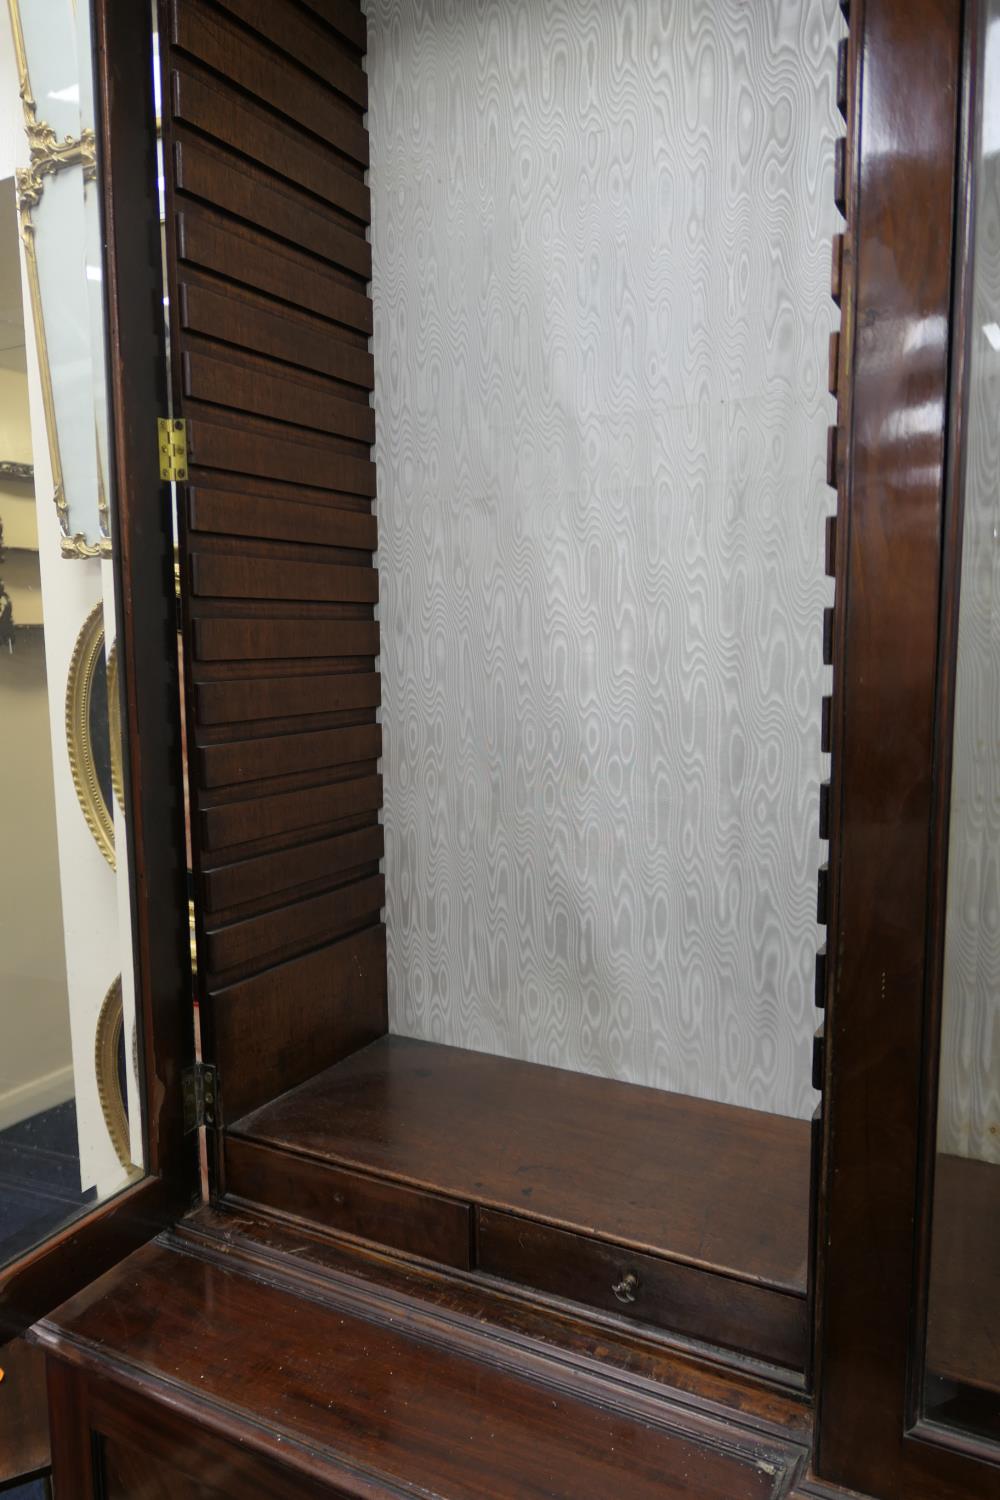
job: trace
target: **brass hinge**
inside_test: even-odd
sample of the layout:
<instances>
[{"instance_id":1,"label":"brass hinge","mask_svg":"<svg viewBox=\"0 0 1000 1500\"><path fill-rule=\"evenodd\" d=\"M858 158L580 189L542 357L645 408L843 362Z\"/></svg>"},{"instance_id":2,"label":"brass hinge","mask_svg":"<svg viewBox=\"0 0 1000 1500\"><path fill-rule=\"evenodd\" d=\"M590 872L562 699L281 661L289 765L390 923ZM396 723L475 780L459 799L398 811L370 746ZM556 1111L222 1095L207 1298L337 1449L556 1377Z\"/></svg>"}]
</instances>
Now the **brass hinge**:
<instances>
[{"instance_id":1,"label":"brass hinge","mask_svg":"<svg viewBox=\"0 0 1000 1500\"><path fill-rule=\"evenodd\" d=\"M186 481L188 473L188 455L186 421L178 418L161 418L157 418L157 425L161 480L168 482Z\"/></svg>"},{"instance_id":2,"label":"brass hinge","mask_svg":"<svg viewBox=\"0 0 1000 1500\"><path fill-rule=\"evenodd\" d=\"M216 1122L217 1099L217 1076L215 1067L204 1063L196 1063L182 1072L182 1091L185 1134L201 1126L214 1126Z\"/></svg>"}]
</instances>

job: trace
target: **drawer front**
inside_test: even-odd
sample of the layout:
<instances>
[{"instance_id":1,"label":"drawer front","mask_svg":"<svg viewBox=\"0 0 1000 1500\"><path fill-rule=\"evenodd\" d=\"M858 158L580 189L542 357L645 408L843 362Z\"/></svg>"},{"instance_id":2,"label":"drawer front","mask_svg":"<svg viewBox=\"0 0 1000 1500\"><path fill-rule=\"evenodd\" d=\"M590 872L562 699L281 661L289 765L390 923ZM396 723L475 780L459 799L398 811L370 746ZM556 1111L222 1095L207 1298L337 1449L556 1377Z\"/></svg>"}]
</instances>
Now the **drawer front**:
<instances>
[{"instance_id":1,"label":"drawer front","mask_svg":"<svg viewBox=\"0 0 1000 1500\"><path fill-rule=\"evenodd\" d=\"M672 1333L745 1353L761 1360L799 1371L804 1370L807 1346L807 1304L804 1298L720 1275L689 1265L644 1254L492 1210L480 1209L477 1224L477 1267L483 1272Z\"/></svg>"},{"instance_id":2,"label":"drawer front","mask_svg":"<svg viewBox=\"0 0 1000 1500\"><path fill-rule=\"evenodd\" d=\"M265 1147L230 1135L225 1144L226 1192L248 1202L271 1207L328 1228L462 1269L470 1268L471 1207L426 1192Z\"/></svg>"}]
</instances>

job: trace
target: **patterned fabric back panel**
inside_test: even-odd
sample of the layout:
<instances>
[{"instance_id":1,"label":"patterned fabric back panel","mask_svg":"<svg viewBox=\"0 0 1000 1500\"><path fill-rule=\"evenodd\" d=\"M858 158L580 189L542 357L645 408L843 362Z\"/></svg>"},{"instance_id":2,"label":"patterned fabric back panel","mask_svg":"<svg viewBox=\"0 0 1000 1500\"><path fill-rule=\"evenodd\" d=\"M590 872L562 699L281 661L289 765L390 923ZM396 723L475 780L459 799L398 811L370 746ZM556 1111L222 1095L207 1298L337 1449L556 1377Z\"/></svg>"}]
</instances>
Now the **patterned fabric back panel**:
<instances>
[{"instance_id":1,"label":"patterned fabric back panel","mask_svg":"<svg viewBox=\"0 0 1000 1500\"><path fill-rule=\"evenodd\" d=\"M393 1031L804 1117L810 1113L818 828L823 607L832 597L823 569L823 522L834 501L825 484L828 336L838 316L829 294L830 240L840 223L833 202L836 48L844 25L834 0L370 0L369 52L389 985Z\"/></svg>"}]
</instances>

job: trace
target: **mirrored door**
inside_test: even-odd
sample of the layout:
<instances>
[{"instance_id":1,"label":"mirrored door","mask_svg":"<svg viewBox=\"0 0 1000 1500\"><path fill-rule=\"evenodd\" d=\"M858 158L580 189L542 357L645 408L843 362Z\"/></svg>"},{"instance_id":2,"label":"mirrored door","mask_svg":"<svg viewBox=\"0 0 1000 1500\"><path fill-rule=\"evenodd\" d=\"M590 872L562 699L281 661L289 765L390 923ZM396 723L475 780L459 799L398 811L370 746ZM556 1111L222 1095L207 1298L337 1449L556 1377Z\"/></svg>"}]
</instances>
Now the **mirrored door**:
<instances>
[{"instance_id":1,"label":"mirrored door","mask_svg":"<svg viewBox=\"0 0 1000 1500\"><path fill-rule=\"evenodd\" d=\"M952 537L957 598L951 615L957 623L953 677L954 692L947 844L940 851L947 870L941 974L941 1020L932 1233L923 1400L927 1418L1000 1440L1000 0L983 0L970 41L972 103L970 141L971 253L966 287L965 372L956 509Z\"/></svg>"},{"instance_id":2,"label":"mirrored door","mask_svg":"<svg viewBox=\"0 0 1000 1500\"><path fill-rule=\"evenodd\" d=\"M10 0L0 31L0 722L3 726L3 774L0 778L0 1221L0 1265L14 1261L63 1226L143 1175L144 1151L130 881L126 748L121 709L124 646L117 620L118 555L110 470L104 255L95 109L91 5L70 0Z\"/></svg>"}]
</instances>

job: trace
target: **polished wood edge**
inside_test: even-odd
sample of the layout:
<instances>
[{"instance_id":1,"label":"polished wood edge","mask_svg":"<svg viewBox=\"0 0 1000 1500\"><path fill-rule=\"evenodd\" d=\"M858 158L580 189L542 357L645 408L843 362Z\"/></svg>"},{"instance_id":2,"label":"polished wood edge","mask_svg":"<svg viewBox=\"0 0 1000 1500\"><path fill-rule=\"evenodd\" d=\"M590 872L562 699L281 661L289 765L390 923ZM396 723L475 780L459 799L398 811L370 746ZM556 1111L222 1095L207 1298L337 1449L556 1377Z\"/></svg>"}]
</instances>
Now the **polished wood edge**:
<instances>
[{"instance_id":1,"label":"polished wood edge","mask_svg":"<svg viewBox=\"0 0 1000 1500\"><path fill-rule=\"evenodd\" d=\"M924 1092L926 970L934 795L942 517L948 458L945 436L954 284L953 229L956 190L963 6L960 0L853 0L849 75L852 152L845 180L848 227L841 291L845 319L840 350L851 378L838 387L850 406L838 472L844 500L837 530L838 620L834 646L833 765L823 1156L817 1266L818 1401L814 1465L828 1481L859 1485L893 1500L984 1500L997 1494L997 1469L965 1442L962 1453L908 1430L915 1293L914 1231L920 1183L919 1139ZM942 422L910 437L908 413L917 406L942 411Z\"/></svg>"},{"instance_id":2,"label":"polished wood edge","mask_svg":"<svg viewBox=\"0 0 1000 1500\"><path fill-rule=\"evenodd\" d=\"M52 1433L52 1465L53 1483L61 1497L68 1496L72 1500L96 1500L95 1488L94 1459L89 1428L90 1415L87 1384L76 1370L61 1362L46 1358L46 1381Z\"/></svg>"},{"instance_id":3,"label":"polished wood edge","mask_svg":"<svg viewBox=\"0 0 1000 1500\"><path fill-rule=\"evenodd\" d=\"M338 1475L338 1486L329 1493L353 1500L413 1500L413 1491L392 1479L350 1463L333 1450L313 1446L289 1431L256 1420L246 1411L206 1397L204 1391L150 1372L139 1364L110 1355L86 1340L78 1339L43 1321L33 1334L48 1356L50 1401L53 1384L65 1386L68 1396L65 1426L73 1434L86 1433L80 1414L83 1406L86 1422L105 1427L100 1407L112 1414L119 1393L131 1400L136 1395L169 1407L172 1413L232 1445L245 1446L260 1453L278 1465L317 1480L331 1481L331 1470ZM81 1465L82 1455L73 1455L65 1472L81 1482L81 1489L68 1492L89 1499L93 1493L89 1452L86 1458L87 1475Z\"/></svg>"},{"instance_id":4,"label":"polished wood edge","mask_svg":"<svg viewBox=\"0 0 1000 1500\"><path fill-rule=\"evenodd\" d=\"M152 17L150 8L99 0L94 10L97 126L105 253L110 421L109 465L115 492L116 608L123 648L119 655L129 752L124 770L131 815L126 821L140 1034L147 1169L171 1183L179 1213L197 1190L197 1144L184 1133L180 1077L194 1053L173 559L173 532L168 490L160 480L154 421L166 411L166 362L152 69Z\"/></svg>"},{"instance_id":5,"label":"polished wood edge","mask_svg":"<svg viewBox=\"0 0 1000 1500\"><path fill-rule=\"evenodd\" d=\"M946 1426L928 1419L923 1419L916 1422L907 1433L908 1443L918 1448L922 1444L938 1453L942 1450L952 1452L966 1460L971 1458L994 1469L1000 1469L1000 1444L986 1437L980 1437L970 1431ZM1000 1489L1000 1476L994 1482Z\"/></svg>"},{"instance_id":6,"label":"polished wood edge","mask_svg":"<svg viewBox=\"0 0 1000 1500\"><path fill-rule=\"evenodd\" d=\"M0 1335L12 1338L157 1234L174 1219L176 1206L167 1184L159 1178L146 1178L67 1226L61 1232L0 1273Z\"/></svg>"},{"instance_id":7,"label":"polished wood edge","mask_svg":"<svg viewBox=\"0 0 1000 1500\"><path fill-rule=\"evenodd\" d=\"M820 1480L809 1474L798 1482L789 1495L788 1500L873 1500L873 1498L853 1490L847 1490Z\"/></svg>"},{"instance_id":8,"label":"polished wood edge","mask_svg":"<svg viewBox=\"0 0 1000 1500\"><path fill-rule=\"evenodd\" d=\"M246 1268L265 1281L307 1288L320 1302L331 1294L337 1306L371 1301L395 1327L412 1319L430 1324L448 1345L487 1337L491 1348L509 1350L505 1357L516 1360L518 1351L560 1362L606 1384L610 1392L632 1391L660 1400L667 1391L675 1402L726 1421L743 1422L781 1441L808 1442L812 1417L800 1383L790 1372L713 1350L588 1315L586 1310L489 1277L437 1269L422 1261L321 1231L315 1226L255 1205L248 1212L202 1209L173 1228L171 1242Z\"/></svg>"},{"instance_id":9,"label":"polished wood edge","mask_svg":"<svg viewBox=\"0 0 1000 1500\"><path fill-rule=\"evenodd\" d=\"M972 314L976 213L974 152L983 107L979 49L987 14L985 0L966 0L962 58L963 93L959 125L955 266L952 302L952 335L941 574L944 601L939 634L934 736L935 776L932 813L932 868L923 1047L924 1066L918 1170L918 1204L912 1345L914 1353L909 1363L907 1395L908 1419L920 1429L923 1414L937 1153L937 1125L942 1026L952 770L967 459L966 437L969 399L969 367L974 330ZM976 1440L965 1434L958 1446L975 1453ZM926 1424L940 1444L945 1430Z\"/></svg>"}]
</instances>

